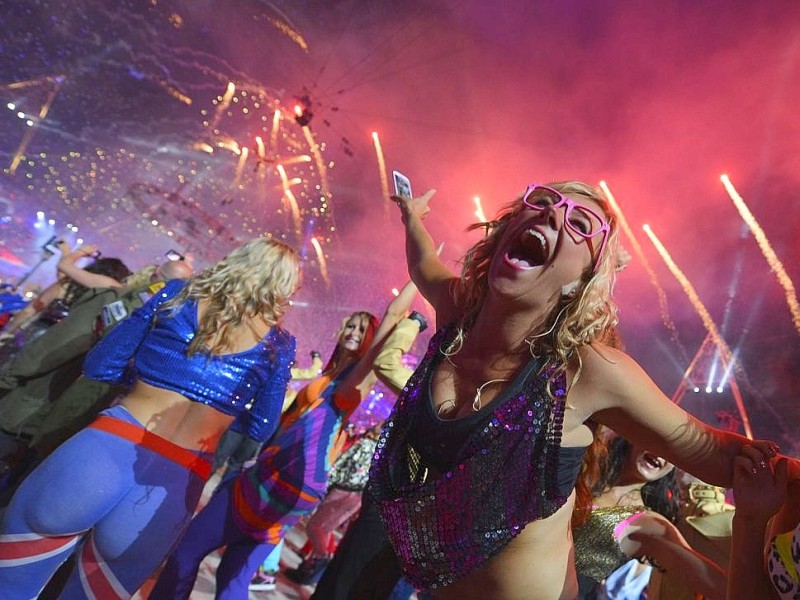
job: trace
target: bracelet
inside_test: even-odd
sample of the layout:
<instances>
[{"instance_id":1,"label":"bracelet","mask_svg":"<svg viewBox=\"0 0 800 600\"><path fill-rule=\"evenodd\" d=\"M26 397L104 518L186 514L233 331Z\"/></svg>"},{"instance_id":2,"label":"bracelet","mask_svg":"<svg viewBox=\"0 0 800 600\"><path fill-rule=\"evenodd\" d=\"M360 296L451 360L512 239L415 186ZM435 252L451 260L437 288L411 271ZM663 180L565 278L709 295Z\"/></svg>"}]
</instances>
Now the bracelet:
<instances>
[{"instance_id":1,"label":"bracelet","mask_svg":"<svg viewBox=\"0 0 800 600\"><path fill-rule=\"evenodd\" d=\"M420 333L427 329L428 325L427 321L423 315L416 311L414 311L409 314L407 318L418 322L419 326L419 331Z\"/></svg>"}]
</instances>

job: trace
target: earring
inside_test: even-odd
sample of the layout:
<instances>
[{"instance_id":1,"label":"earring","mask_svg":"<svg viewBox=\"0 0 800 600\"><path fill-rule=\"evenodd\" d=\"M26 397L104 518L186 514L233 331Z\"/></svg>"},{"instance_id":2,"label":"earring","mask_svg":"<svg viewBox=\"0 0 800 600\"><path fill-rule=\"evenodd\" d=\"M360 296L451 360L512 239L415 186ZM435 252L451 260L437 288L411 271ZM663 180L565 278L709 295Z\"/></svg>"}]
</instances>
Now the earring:
<instances>
[{"instance_id":1,"label":"earring","mask_svg":"<svg viewBox=\"0 0 800 600\"><path fill-rule=\"evenodd\" d=\"M580 288L580 280L576 280L572 282L563 286L561 296L569 298L574 298L578 292Z\"/></svg>"}]
</instances>

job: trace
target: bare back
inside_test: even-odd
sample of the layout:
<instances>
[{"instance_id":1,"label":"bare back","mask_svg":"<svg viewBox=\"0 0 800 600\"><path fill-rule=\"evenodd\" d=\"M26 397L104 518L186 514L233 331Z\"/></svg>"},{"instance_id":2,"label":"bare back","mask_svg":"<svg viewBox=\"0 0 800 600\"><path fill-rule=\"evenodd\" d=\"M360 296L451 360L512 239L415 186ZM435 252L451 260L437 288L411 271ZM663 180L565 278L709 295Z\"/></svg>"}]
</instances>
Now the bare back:
<instances>
[{"instance_id":1,"label":"bare back","mask_svg":"<svg viewBox=\"0 0 800 600\"><path fill-rule=\"evenodd\" d=\"M187 449L206 452L214 451L221 436L235 418L204 404L190 400L182 394L137 381L133 389L120 402L146 429ZM239 327L232 331L226 353L234 354L248 350L260 342L270 328L259 319L247 319ZM202 317L207 304L201 300L198 304L198 323Z\"/></svg>"}]
</instances>

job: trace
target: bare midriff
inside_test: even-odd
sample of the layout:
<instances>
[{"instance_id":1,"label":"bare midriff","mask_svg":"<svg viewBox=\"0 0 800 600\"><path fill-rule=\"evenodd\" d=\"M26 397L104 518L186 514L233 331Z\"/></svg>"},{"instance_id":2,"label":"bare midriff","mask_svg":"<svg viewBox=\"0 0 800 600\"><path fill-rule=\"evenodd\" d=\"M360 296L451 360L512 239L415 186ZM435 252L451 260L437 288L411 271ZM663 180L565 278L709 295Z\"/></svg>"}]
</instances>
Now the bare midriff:
<instances>
[{"instance_id":1,"label":"bare midriff","mask_svg":"<svg viewBox=\"0 0 800 600\"><path fill-rule=\"evenodd\" d=\"M181 447L195 451L214 452L220 437L234 419L207 405L190 400L181 394L160 388L138 381L130 393L119 403L126 409L151 432Z\"/></svg>"},{"instance_id":2,"label":"bare midriff","mask_svg":"<svg viewBox=\"0 0 800 600\"><path fill-rule=\"evenodd\" d=\"M565 505L550 517L531 523L499 553L488 561L482 567L449 586L435 590L435 596L444 600L492 599L497 600L573 600L578 594L577 580L574 569L570 521L574 503L574 492Z\"/></svg>"}]
</instances>

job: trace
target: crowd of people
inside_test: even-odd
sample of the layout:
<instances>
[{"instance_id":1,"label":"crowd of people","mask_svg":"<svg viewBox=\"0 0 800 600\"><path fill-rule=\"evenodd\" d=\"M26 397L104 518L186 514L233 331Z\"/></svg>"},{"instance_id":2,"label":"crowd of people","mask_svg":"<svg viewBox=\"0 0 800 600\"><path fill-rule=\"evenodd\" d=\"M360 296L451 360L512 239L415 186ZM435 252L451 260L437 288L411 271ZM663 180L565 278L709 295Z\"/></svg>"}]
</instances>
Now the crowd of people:
<instances>
[{"instance_id":1,"label":"crowd of people","mask_svg":"<svg viewBox=\"0 0 800 600\"><path fill-rule=\"evenodd\" d=\"M613 288L627 257L620 247L616 216L601 191L581 182L532 183L490 222L475 224L486 234L466 252L458 275L445 266L424 221L435 205L433 189L418 197L394 196L405 231L405 252L411 281L389 302L381 320L363 310L346 317L328 361L303 377L297 371L294 336L283 327L283 317L301 280L301 260L294 248L269 236L254 238L198 274L184 261L170 261L133 275L118 259L98 258L82 269L77 262L94 254L94 247L60 247L59 280L10 318L0 338L0 486L7 505L0 521L0 588L3 598L129 598L141 589L152 598L190 598L202 560L224 546L215 581L217 599L245 599L254 581L274 576L284 537L302 519L310 539L299 568L286 574L297 582L316 583L314 599L427 597L519 599L640 598L648 583L614 596L608 583L634 563L681 580L692 593L715 599L799 598L800 464L767 440L752 440L699 421L665 396L619 343ZM705 556L683 536L676 468L735 494L728 563ZM399 397L382 427L354 442L347 433L348 420L379 379ZM418 291L434 310L436 330L414 373L400 362L427 322L410 308ZM229 472L204 506L199 506L205 483L227 461ZM290 379L308 379L294 397ZM332 532L350 525L337 548Z\"/></svg>"}]
</instances>

